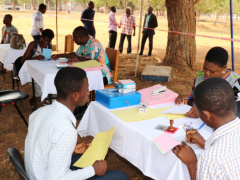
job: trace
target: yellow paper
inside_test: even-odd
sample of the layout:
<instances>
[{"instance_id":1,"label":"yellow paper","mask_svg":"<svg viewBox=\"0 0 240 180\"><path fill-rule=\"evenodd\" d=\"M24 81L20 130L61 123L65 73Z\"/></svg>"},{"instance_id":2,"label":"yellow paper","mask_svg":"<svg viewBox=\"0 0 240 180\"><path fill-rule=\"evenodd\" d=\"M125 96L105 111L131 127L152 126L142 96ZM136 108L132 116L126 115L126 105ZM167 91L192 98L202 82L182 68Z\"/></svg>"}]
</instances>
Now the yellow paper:
<instances>
[{"instance_id":1,"label":"yellow paper","mask_svg":"<svg viewBox=\"0 0 240 180\"><path fill-rule=\"evenodd\" d=\"M93 165L93 163L97 160L104 160L111 142L114 132L115 127L112 127L112 128L105 132L98 133L93 140L91 144L91 145L81 157L78 161L75 162L73 166L81 168L84 168Z\"/></svg>"},{"instance_id":2,"label":"yellow paper","mask_svg":"<svg viewBox=\"0 0 240 180\"><path fill-rule=\"evenodd\" d=\"M160 113L160 116L163 116L168 118L169 119L174 119L172 120L177 119L183 118L187 117L183 114L164 114Z\"/></svg>"},{"instance_id":3,"label":"yellow paper","mask_svg":"<svg viewBox=\"0 0 240 180\"><path fill-rule=\"evenodd\" d=\"M98 61L94 60L89 60L87 61L75 63L73 63L73 66L76 67L83 68L81 69L87 68L96 67L101 65Z\"/></svg>"},{"instance_id":4,"label":"yellow paper","mask_svg":"<svg viewBox=\"0 0 240 180\"><path fill-rule=\"evenodd\" d=\"M123 120L123 121L128 122L132 122L144 120L156 118L161 116L161 112L169 108L170 107L166 107L162 108L154 109L148 108L146 113L141 113L139 112L139 108L134 108L118 110L112 110L112 114L113 113Z\"/></svg>"}]
</instances>

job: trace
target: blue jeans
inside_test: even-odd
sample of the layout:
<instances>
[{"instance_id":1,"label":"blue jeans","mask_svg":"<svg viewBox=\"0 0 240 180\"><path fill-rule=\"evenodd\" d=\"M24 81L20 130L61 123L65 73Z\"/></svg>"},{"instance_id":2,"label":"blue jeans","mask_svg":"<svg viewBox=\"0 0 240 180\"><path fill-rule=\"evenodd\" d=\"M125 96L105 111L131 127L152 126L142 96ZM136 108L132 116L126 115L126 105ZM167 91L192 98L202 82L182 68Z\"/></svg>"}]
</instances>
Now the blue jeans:
<instances>
[{"instance_id":1,"label":"blue jeans","mask_svg":"<svg viewBox=\"0 0 240 180\"><path fill-rule=\"evenodd\" d=\"M113 170L109 171L106 171L105 175L101 176L98 176L96 175L88 179L91 180L128 180L128 177L126 173L122 171L118 170ZM73 165L81 156L81 154L75 154L77 155L72 155L72 161L70 167L71 170L74 170L81 169L73 166Z\"/></svg>"},{"instance_id":2,"label":"blue jeans","mask_svg":"<svg viewBox=\"0 0 240 180\"><path fill-rule=\"evenodd\" d=\"M37 36L33 36L34 41L40 41L41 37L41 35L35 35Z\"/></svg>"}]
</instances>

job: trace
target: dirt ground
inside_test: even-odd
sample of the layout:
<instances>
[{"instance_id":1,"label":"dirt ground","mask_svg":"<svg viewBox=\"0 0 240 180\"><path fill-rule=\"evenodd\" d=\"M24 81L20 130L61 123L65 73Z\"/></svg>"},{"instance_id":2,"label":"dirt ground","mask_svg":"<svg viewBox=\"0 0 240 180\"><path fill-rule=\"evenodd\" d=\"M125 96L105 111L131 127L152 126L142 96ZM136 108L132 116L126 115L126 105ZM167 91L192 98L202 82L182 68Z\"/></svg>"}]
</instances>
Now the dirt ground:
<instances>
[{"instance_id":1,"label":"dirt ground","mask_svg":"<svg viewBox=\"0 0 240 180\"><path fill-rule=\"evenodd\" d=\"M24 151L24 143L27 132L27 128L12 105L8 104L2 110L0 114L0 147L1 151L0 158L0 179L19 179L13 167L9 161L6 153L8 147L16 147L23 155ZM126 55L126 52L120 55L119 74L118 79L124 79L129 78L134 80L137 85L137 90L157 84L159 82L143 81L141 79L141 73L146 65L158 65L158 59L162 59L164 58L167 41L167 33L163 32L157 32L154 38L154 48L152 57L140 57L138 72L137 77L134 77L135 70L137 41L138 32L133 39L133 51L132 55ZM214 46L221 46L227 49L230 54L230 42L218 40L197 37L196 40L197 44L196 65L195 69L191 71L186 67L179 67L172 65L172 70L170 82L160 84L165 85L170 89L180 94L189 95L191 90L192 83L197 71L201 69L203 60L207 51ZM145 180L152 179L145 176L135 167L129 162L114 152L113 150L109 149L106 159L108 161L109 169L119 169L125 171L131 180ZM69 16L65 11L59 14L59 52L63 51L64 36L71 33L74 28L79 25L83 25L79 21L80 13L72 13ZM224 25L223 23L214 26L210 19L203 19L207 21L198 23L197 32L199 34L211 35L221 37L229 37L229 27ZM31 16L32 12L10 12L14 17L13 23L24 36L27 42L32 40L29 34L30 30ZM108 35L106 31L107 24L99 21L107 21L107 15L103 14L97 14L94 19L100 22L95 23L97 31L97 39L106 47L108 43ZM55 24L54 23L55 19L53 12L48 12L44 18L44 23L46 28L55 29ZM11 72L6 72L6 82L4 82L1 73L0 76L0 89L11 89ZM237 73L240 73L239 59L240 55L238 50L240 46L240 44L235 42L235 59L236 63L235 68ZM28 100L24 100L22 110L23 114L27 119L32 112L28 107ZM158 17L159 27L161 29L167 29L167 22L165 17ZM31 97L32 93L31 87L28 83L27 85L20 86L21 91L27 92ZM91 143L92 137L86 137L84 138L79 138L79 141L83 140ZM240 39L239 31L236 31L235 39ZM240 23L236 21L235 28L236 29L240 27ZM3 17L6 12L0 12L0 18ZM37 102L38 107L40 107L44 104ZM122 15L118 14L117 19L118 21ZM148 49L147 44L146 43L145 55ZM136 15L137 23L140 18ZM116 44L117 46L119 41L119 36ZM126 50L126 41L125 43L125 52ZM229 63L229 67L231 68L231 63ZM52 43L56 43L55 39ZM0 26L2 26L1 21Z\"/></svg>"}]
</instances>

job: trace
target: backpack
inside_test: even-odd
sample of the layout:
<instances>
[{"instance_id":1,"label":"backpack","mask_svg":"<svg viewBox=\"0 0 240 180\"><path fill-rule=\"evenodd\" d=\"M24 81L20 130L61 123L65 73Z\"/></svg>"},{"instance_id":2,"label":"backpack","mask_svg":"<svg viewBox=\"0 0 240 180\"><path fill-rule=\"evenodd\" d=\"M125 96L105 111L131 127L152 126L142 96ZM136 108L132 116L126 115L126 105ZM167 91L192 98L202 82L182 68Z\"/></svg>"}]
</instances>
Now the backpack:
<instances>
[{"instance_id":1,"label":"backpack","mask_svg":"<svg viewBox=\"0 0 240 180\"><path fill-rule=\"evenodd\" d=\"M14 49L24 49L26 46L25 40L22 34L12 33L11 36L10 43L10 47Z\"/></svg>"}]
</instances>

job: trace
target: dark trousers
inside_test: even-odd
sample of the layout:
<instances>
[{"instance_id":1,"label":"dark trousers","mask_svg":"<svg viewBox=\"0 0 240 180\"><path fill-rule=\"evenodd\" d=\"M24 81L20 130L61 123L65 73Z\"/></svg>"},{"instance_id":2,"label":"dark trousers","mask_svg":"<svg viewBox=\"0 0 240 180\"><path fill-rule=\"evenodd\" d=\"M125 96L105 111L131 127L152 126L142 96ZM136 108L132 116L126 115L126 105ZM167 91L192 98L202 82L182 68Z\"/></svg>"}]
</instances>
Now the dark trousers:
<instances>
[{"instance_id":1,"label":"dark trousers","mask_svg":"<svg viewBox=\"0 0 240 180\"><path fill-rule=\"evenodd\" d=\"M35 35L37 36L33 36L34 41L40 41L41 37L41 35Z\"/></svg>"},{"instance_id":2,"label":"dark trousers","mask_svg":"<svg viewBox=\"0 0 240 180\"><path fill-rule=\"evenodd\" d=\"M122 171L118 170L113 170L109 171L106 171L105 175L101 176L98 176L96 175L88 179L91 180L128 180L128 178L127 174ZM77 170L81 168L74 167L73 164L82 156L79 154L77 154L72 156L72 161L70 167L71 170Z\"/></svg>"},{"instance_id":3,"label":"dark trousers","mask_svg":"<svg viewBox=\"0 0 240 180\"><path fill-rule=\"evenodd\" d=\"M119 46L119 50L121 54L123 50L123 46L125 38L127 35L128 44L127 53L131 53L131 35L122 34L121 32L121 36Z\"/></svg>"},{"instance_id":4,"label":"dark trousers","mask_svg":"<svg viewBox=\"0 0 240 180\"><path fill-rule=\"evenodd\" d=\"M90 28L92 29L87 29L88 32L90 36L94 37L95 39L96 33L95 28Z\"/></svg>"},{"instance_id":5,"label":"dark trousers","mask_svg":"<svg viewBox=\"0 0 240 180\"><path fill-rule=\"evenodd\" d=\"M147 38L149 38L149 50L148 55L150 56L152 55L153 41L153 34L154 36L153 32L148 32L152 30L144 30L143 33L141 45L141 49L140 54L143 54L144 47L146 42Z\"/></svg>"},{"instance_id":6,"label":"dark trousers","mask_svg":"<svg viewBox=\"0 0 240 180\"><path fill-rule=\"evenodd\" d=\"M108 47L111 48L115 49L115 47L117 36L117 32L112 30L110 31L109 32L109 42Z\"/></svg>"}]
</instances>

